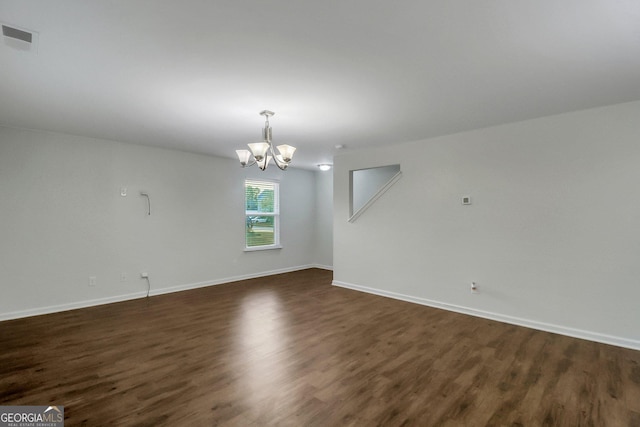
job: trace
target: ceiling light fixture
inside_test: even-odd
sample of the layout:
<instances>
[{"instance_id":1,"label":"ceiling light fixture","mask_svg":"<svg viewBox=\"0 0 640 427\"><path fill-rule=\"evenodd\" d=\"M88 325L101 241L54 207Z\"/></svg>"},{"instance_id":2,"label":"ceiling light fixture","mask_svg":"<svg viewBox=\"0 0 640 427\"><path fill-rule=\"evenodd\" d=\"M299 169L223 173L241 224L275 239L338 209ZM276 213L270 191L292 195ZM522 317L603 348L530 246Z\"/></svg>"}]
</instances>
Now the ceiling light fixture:
<instances>
[{"instance_id":1,"label":"ceiling light fixture","mask_svg":"<svg viewBox=\"0 0 640 427\"><path fill-rule=\"evenodd\" d=\"M259 114L266 117L265 125L263 132L263 141L248 144L250 150L236 150L240 163L242 167L250 167L256 163L261 170L265 171L272 157L274 162L281 170L285 170L289 166L296 148L285 144L277 146L277 152L271 141L272 135L272 129L269 123L269 118L276 113L268 110L262 110Z\"/></svg>"},{"instance_id":2,"label":"ceiling light fixture","mask_svg":"<svg viewBox=\"0 0 640 427\"><path fill-rule=\"evenodd\" d=\"M332 166L329 164L317 164L318 168L322 171L326 171L330 170Z\"/></svg>"}]
</instances>

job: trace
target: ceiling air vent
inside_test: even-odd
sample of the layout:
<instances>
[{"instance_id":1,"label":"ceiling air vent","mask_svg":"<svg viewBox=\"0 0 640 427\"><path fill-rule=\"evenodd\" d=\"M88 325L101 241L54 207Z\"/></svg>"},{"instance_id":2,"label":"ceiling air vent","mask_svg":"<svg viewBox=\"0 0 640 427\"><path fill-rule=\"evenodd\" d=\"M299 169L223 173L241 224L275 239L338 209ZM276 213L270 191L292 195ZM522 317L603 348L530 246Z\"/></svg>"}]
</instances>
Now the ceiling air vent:
<instances>
[{"instance_id":1,"label":"ceiling air vent","mask_svg":"<svg viewBox=\"0 0 640 427\"><path fill-rule=\"evenodd\" d=\"M30 43L32 43L33 36L32 33L15 28L7 26L8 25L2 25L2 30L3 36L19 40Z\"/></svg>"},{"instance_id":2,"label":"ceiling air vent","mask_svg":"<svg viewBox=\"0 0 640 427\"><path fill-rule=\"evenodd\" d=\"M4 44L19 50L30 51L35 51L38 38L38 33L24 29L17 28L13 26L2 23L2 32Z\"/></svg>"}]
</instances>

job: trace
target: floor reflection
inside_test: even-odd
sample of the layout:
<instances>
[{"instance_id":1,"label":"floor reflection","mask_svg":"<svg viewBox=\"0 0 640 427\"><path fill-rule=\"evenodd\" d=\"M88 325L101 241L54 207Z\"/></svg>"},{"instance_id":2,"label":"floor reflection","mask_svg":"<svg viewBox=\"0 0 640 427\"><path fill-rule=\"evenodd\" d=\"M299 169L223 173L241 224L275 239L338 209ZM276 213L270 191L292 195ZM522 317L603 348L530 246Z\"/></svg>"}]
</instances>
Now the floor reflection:
<instances>
[{"instance_id":1,"label":"floor reflection","mask_svg":"<svg viewBox=\"0 0 640 427\"><path fill-rule=\"evenodd\" d=\"M278 403L278 390L291 379L287 361L289 360L288 349L290 338L288 331L287 316L278 295L274 291L265 290L244 297L239 308L240 312L237 320L236 349L233 354L238 358L235 362L236 368L241 371L242 387L246 392L243 398L245 403L256 409L270 407Z\"/></svg>"}]
</instances>

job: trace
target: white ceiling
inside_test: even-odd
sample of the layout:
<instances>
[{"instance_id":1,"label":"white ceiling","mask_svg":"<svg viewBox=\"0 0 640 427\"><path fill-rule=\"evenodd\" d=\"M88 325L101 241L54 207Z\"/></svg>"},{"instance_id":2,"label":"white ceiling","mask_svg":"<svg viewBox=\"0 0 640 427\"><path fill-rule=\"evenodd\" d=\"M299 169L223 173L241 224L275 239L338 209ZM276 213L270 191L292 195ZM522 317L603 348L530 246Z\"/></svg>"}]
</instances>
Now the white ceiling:
<instances>
[{"instance_id":1,"label":"white ceiling","mask_svg":"<svg viewBox=\"0 0 640 427\"><path fill-rule=\"evenodd\" d=\"M257 113L265 108L277 112L271 121L274 142L298 146L294 164L308 168L331 160L337 143L352 149L397 143L553 114L640 99L640 0L414 0L393 2L372 0L272 1L242 0L168 0L16 1L0 0L0 22L38 32L37 52L23 51L3 42L0 46L0 125L48 130L235 158L234 150L260 139L263 118Z\"/></svg>"}]
</instances>

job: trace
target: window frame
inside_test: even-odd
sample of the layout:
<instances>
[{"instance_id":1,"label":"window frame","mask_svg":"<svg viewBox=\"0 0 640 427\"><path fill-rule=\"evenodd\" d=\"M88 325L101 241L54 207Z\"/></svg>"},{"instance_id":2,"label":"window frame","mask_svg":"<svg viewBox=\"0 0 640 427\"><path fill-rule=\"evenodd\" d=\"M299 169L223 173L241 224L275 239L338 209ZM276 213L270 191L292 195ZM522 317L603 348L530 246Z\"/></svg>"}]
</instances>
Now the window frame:
<instances>
[{"instance_id":1,"label":"window frame","mask_svg":"<svg viewBox=\"0 0 640 427\"><path fill-rule=\"evenodd\" d=\"M243 185L244 197L244 216L243 220L244 232L244 251L249 252L267 250L278 249L282 248L280 237L280 182L276 180L264 179L254 179L246 178ZM265 245L248 246L247 233L248 216L273 217L274 243ZM273 186L274 202L273 212L262 212L258 210L247 210L247 187L251 184L269 186Z\"/></svg>"}]
</instances>

